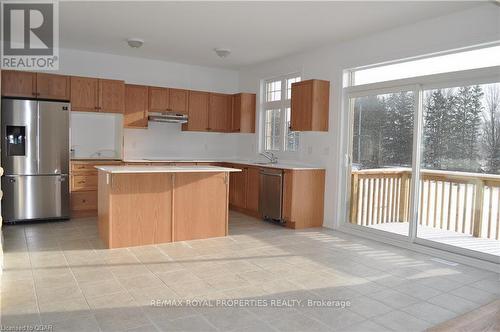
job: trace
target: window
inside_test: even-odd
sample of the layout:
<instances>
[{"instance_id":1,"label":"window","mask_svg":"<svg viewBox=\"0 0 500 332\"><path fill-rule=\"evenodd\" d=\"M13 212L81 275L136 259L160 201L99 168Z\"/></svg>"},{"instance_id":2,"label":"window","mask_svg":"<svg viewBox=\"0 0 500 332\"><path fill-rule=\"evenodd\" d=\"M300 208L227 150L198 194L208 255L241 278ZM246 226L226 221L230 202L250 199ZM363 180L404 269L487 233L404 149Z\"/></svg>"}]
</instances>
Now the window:
<instances>
[{"instance_id":1,"label":"window","mask_svg":"<svg viewBox=\"0 0 500 332\"><path fill-rule=\"evenodd\" d=\"M297 151L299 144L299 133L290 130L291 113L290 111L291 87L292 83L299 82L302 78L297 74L283 76L264 81L265 95L263 109L264 114L263 147L265 151L270 151L274 152L281 151Z\"/></svg>"},{"instance_id":2,"label":"window","mask_svg":"<svg viewBox=\"0 0 500 332\"><path fill-rule=\"evenodd\" d=\"M428 75L489 67L500 65L500 46L489 47L436 56L429 57L373 67L356 69L351 71L353 75L352 85L357 85L368 84L392 80Z\"/></svg>"}]
</instances>

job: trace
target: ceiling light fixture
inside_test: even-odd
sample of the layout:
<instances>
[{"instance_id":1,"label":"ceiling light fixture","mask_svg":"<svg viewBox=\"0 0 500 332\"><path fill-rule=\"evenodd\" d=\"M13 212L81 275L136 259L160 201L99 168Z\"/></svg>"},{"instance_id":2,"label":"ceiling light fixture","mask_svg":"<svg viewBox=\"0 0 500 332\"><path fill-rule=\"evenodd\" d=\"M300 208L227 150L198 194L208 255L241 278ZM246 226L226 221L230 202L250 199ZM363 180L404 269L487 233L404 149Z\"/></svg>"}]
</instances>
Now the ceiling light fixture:
<instances>
[{"instance_id":1,"label":"ceiling light fixture","mask_svg":"<svg viewBox=\"0 0 500 332\"><path fill-rule=\"evenodd\" d=\"M128 38L127 41L128 45L133 48L140 48L144 43L145 42L141 39L137 38Z\"/></svg>"},{"instance_id":2,"label":"ceiling light fixture","mask_svg":"<svg viewBox=\"0 0 500 332\"><path fill-rule=\"evenodd\" d=\"M215 48L214 50L217 55L222 58L224 58L230 55L231 51L230 49L220 48Z\"/></svg>"}]
</instances>

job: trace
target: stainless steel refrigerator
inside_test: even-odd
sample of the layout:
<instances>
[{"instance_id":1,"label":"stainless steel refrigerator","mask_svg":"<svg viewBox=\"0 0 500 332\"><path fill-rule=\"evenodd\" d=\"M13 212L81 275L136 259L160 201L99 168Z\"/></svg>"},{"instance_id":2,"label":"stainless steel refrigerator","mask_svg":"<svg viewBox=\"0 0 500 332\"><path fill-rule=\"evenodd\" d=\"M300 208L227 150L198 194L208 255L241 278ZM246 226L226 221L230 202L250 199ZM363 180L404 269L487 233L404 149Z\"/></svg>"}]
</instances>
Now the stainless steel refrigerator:
<instances>
[{"instance_id":1,"label":"stainless steel refrigerator","mask_svg":"<svg viewBox=\"0 0 500 332\"><path fill-rule=\"evenodd\" d=\"M69 179L68 175L69 161L69 118L70 104L63 102L11 99L3 98L1 105L1 136L2 140L1 155L1 161L4 172L1 183L4 196L2 202L2 214L5 222L13 222L43 219L64 219L69 218Z\"/></svg>"}]
</instances>

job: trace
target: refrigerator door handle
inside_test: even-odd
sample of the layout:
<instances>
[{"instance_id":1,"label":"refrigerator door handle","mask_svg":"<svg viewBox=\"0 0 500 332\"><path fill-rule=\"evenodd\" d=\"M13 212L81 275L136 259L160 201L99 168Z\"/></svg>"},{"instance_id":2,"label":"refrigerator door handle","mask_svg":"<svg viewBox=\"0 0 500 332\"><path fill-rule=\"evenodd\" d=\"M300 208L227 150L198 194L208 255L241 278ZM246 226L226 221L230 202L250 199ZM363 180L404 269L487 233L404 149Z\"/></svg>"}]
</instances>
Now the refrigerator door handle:
<instances>
[{"instance_id":1,"label":"refrigerator door handle","mask_svg":"<svg viewBox=\"0 0 500 332\"><path fill-rule=\"evenodd\" d=\"M41 103L37 102L36 117L37 121L36 132L36 157L37 173L40 173L40 132L39 134L40 128L40 104Z\"/></svg>"}]
</instances>

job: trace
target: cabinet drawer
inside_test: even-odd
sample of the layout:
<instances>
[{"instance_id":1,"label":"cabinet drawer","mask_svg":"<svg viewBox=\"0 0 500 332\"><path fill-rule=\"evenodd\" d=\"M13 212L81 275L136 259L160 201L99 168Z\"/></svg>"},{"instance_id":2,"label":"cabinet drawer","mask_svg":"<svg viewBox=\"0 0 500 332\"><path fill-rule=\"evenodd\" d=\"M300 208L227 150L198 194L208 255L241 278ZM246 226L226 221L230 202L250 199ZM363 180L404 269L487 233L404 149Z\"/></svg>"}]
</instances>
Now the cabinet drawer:
<instances>
[{"instance_id":1,"label":"cabinet drawer","mask_svg":"<svg viewBox=\"0 0 500 332\"><path fill-rule=\"evenodd\" d=\"M97 172L97 169L96 169L94 164L84 163L72 163L71 165L71 169L72 171L81 172Z\"/></svg>"},{"instance_id":2,"label":"cabinet drawer","mask_svg":"<svg viewBox=\"0 0 500 332\"><path fill-rule=\"evenodd\" d=\"M74 175L72 176L71 177L71 190L74 191L84 191L97 190L97 187L98 179L97 175Z\"/></svg>"},{"instance_id":3,"label":"cabinet drawer","mask_svg":"<svg viewBox=\"0 0 500 332\"><path fill-rule=\"evenodd\" d=\"M77 192L71 194L71 211L96 210L97 208L97 191L90 191L88 192Z\"/></svg>"}]
</instances>

